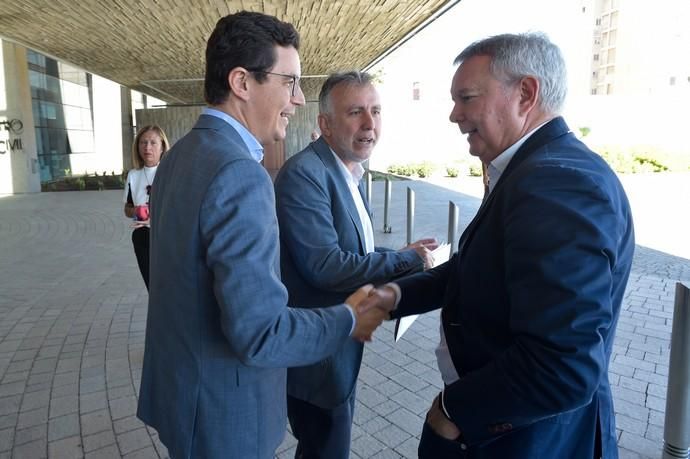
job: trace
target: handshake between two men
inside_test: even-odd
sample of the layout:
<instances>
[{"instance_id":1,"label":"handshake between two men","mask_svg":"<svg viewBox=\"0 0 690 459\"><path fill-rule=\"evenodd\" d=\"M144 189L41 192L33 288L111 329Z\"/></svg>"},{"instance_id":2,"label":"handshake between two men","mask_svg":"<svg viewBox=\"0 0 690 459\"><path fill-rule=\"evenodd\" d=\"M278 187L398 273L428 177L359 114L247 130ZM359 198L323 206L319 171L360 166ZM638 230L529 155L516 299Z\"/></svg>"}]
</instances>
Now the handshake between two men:
<instances>
[{"instance_id":1,"label":"handshake between two men","mask_svg":"<svg viewBox=\"0 0 690 459\"><path fill-rule=\"evenodd\" d=\"M370 283L361 287L346 299L345 303L351 307L355 315L356 322L352 337L362 342L371 341L373 333L384 320L390 318L390 312L395 309L397 294L393 288L386 285L376 288ZM407 245L399 250L406 250L413 249L422 260L424 269L429 269L434 266L434 258L432 253L439 245L435 238L424 238Z\"/></svg>"},{"instance_id":2,"label":"handshake between two men","mask_svg":"<svg viewBox=\"0 0 690 459\"><path fill-rule=\"evenodd\" d=\"M368 284L361 287L346 299L345 303L351 307L356 317L356 322L352 337L362 342L371 341L373 333L383 321L390 318L390 313L395 309L397 293L391 286L384 285L375 289L372 284Z\"/></svg>"},{"instance_id":3,"label":"handshake between two men","mask_svg":"<svg viewBox=\"0 0 690 459\"><path fill-rule=\"evenodd\" d=\"M345 303L351 307L356 319L355 327L352 333L352 337L357 340L362 342L371 341L373 333L380 325L384 319L388 319L395 305L395 294L392 288L388 287L378 288L374 288L372 284L368 284L361 287L347 298Z\"/></svg>"}]
</instances>

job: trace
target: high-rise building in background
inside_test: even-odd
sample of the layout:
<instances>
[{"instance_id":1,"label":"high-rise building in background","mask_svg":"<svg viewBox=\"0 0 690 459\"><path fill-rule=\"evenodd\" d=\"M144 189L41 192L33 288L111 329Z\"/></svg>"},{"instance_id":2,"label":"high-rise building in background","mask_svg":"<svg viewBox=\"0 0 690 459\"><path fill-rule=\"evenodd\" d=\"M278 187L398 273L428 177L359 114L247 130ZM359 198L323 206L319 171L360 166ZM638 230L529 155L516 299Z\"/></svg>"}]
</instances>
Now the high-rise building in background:
<instances>
[{"instance_id":1,"label":"high-rise building in background","mask_svg":"<svg viewBox=\"0 0 690 459\"><path fill-rule=\"evenodd\" d=\"M582 7L591 9L592 26L591 95L643 95L690 94L690 61L687 57L690 49L690 7L686 0L666 0L652 4L639 0L587 0Z\"/></svg>"}]
</instances>

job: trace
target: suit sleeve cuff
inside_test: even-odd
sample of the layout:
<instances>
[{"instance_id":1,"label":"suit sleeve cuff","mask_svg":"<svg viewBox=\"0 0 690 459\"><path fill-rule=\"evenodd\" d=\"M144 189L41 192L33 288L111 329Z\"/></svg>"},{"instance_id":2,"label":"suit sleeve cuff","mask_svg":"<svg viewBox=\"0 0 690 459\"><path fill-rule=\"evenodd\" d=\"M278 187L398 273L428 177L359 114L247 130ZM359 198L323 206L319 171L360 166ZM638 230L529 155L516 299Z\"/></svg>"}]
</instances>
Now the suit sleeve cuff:
<instances>
[{"instance_id":1,"label":"suit sleeve cuff","mask_svg":"<svg viewBox=\"0 0 690 459\"><path fill-rule=\"evenodd\" d=\"M383 285L384 288L387 287L391 288L394 291L395 295L395 299L394 306L393 310L397 309L398 305L399 304L401 300L401 296L402 296L400 287L396 283L392 282L390 282Z\"/></svg>"},{"instance_id":2,"label":"suit sleeve cuff","mask_svg":"<svg viewBox=\"0 0 690 459\"><path fill-rule=\"evenodd\" d=\"M452 421L448 412L446 409L444 401L444 391L441 391L440 395L439 396L439 403L441 410L445 416L448 420Z\"/></svg>"},{"instance_id":3,"label":"suit sleeve cuff","mask_svg":"<svg viewBox=\"0 0 690 459\"><path fill-rule=\"evenodd\" d=\"M344 305L348 310L352 318L352 323L351 328L348 336L352 336L353 333L356 325L356 317L354 312L352 306L346 303L344 303Z\"/></svg>"}]
</instances>

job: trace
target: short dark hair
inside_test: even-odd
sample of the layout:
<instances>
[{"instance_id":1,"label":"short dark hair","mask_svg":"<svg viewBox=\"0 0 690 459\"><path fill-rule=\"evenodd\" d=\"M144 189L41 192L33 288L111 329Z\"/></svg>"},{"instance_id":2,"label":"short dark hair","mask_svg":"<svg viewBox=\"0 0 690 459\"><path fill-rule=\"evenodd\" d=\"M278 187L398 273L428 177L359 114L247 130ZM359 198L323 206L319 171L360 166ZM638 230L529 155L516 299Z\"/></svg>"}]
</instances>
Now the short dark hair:
<instances>
[{"instance_id":1,"label":"short dark hair","mask_svg":"<svg viewBox=\"0 0 690 459\"><path fill-rule=\"evenodd\" d=\"M207 43L206 54L206 68L204 90L204 96L207 103L211 105L216 105L225 101L229 95L230 89L228 82L228 75L231 70L237 67L243 67L248 70L258 72L270 70L275 62L275 45L299 49L299 35L293 25L279 20L273 16L255 12L242 11L234 14L227 15L219 20ZM266 78L266 74L256 73L255 79L260 82Z\"/></svg>"},{"instance_id":2,"label":"short dark hair","mask_svg":"<svg viewBox=\"0 0 690 459\"><path fill-rule=\"evenodd\" d=\"M356 70L350 71L331 74L323 84L320 91L319 98L319 109L320 113L327 114L331 113L332 107L330 98L332 90L337 86L341 84L349 86L363 86L373 84L373 77L369 74L365 72L361 72Z\"/></svg>"}]
</instances>

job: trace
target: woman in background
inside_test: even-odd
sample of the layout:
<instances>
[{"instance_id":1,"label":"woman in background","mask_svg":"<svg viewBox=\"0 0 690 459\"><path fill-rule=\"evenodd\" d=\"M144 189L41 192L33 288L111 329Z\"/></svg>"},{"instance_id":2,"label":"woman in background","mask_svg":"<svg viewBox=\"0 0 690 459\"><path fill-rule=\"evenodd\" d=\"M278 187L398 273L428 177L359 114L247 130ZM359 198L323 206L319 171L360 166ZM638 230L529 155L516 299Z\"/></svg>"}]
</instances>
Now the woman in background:
<instances>
[{"instance_id":1,"label":"woman in background","mask_svg":"<svg viewBox=\"0 0 690 459\"><path fill-rule=\"evenodd\" d=\"M149 285L149 198L156 171L160 160L169 148L169 143L163 130L158 125L146 125L139 130L134 140L132 148L132 159L134 168L128 172L124 193L124 212L127 217L135 220L132 241L139 268L147 289Z\"/></svg>"}]
</instances>

